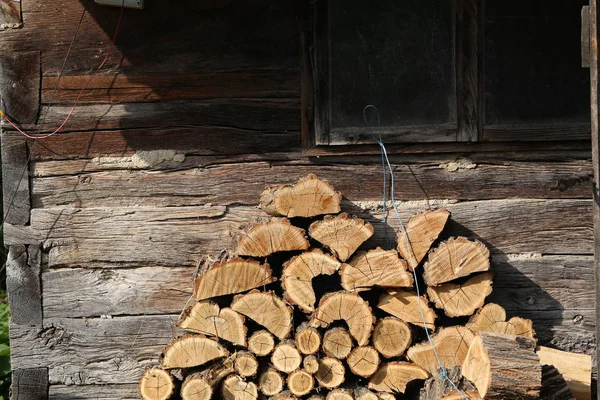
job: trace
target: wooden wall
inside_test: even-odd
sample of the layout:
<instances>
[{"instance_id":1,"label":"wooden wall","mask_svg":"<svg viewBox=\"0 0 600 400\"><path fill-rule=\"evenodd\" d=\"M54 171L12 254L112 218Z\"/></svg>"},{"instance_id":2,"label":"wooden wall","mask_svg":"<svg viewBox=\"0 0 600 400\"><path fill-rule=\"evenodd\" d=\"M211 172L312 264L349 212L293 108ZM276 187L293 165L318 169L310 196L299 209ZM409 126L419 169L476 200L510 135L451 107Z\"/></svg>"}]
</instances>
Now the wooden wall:
<instances>
[{"instance_id":1,"label":"wooden wall","mask_svg":"<svg viewBox=\"0 0 600 400\"><path fill-rule=\"evenodd\" d=\"M113 51L105 67L93 81L62 132L45 139L30 141L4 126L2 145L5 203L11 204L4 226L4 242L11 248L7 277L13 314L11 335L17 399L48 390L52 399L93 399L137 398L137 382L144 368L156 363L159 353L175 333L173 326L191 293L192 276L202 256L232 247L234 234L242 224L262 215L255 205L265 184L290 182L311 172L327 179L346 196L345 209L369 219L376 227L376 242L382 238L385 227L380 223L381 173L379 157L359 156L308 158L301 155L298 21L301 17L301 3L275 0L161 2L148 0L144 11L126 10L115 49L109 44L120 10L100 7L89 1L23 0L23 28L0 31L0 50L4 81L16 83L12 90L0 89L6 106L33 132L51 132L61 123L89 75L108 52ZM393 157L397 194L405 218L429 206L446 205L454 220L445 235L462 234L483 240L493 251L494 300L507 308L509 314L532 318L541 344L591 354L595 347L591 166L589 151L407 155ZM88 7L61 78L57 78L84 6ZM460 156L469 157L468 167L454 171L448 164ZM22 89L39 82L39 92Z\"/></svg>"}]
</instances>

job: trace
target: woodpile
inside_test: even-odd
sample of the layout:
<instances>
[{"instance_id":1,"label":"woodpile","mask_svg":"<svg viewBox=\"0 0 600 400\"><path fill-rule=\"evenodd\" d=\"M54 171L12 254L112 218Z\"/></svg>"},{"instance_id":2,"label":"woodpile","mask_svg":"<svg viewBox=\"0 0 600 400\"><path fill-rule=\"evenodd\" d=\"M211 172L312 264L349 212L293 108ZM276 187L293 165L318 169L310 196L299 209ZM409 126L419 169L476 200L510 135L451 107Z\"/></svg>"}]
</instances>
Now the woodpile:
<instances>
[{"instance_id":1,"label":"woodpile","mask_svg":"<svg viewBox=\"0 0 600 400\"><path fill-rule=\"evenodd\" d=\"M396 249L368 248L368 240L374 233L374 227L366 220L341 212L341 195L326 182L311 174L294 185L269 186L261 196L260 206L271 218L252 224L240 234L234 256L209 263L194 280L194 304L183 312L177 326L186 332L166 347L160 359L162 365L145 371L139 384L142 399L165 400L170 398L243 400L265 399L388 400L404 393L404 398L437 399L532 399L553 391L542 387L542 379L561 393L557 398L574 398L570 390L584 391L581 375L570 370L586 367L581 357L569 365L570 353L555 355L551 349L537 348L531 320L515 317L509 319L500 304L484 304L493 284L489 250L482 242L464 237L443 238L443 230L451 214L443 209L416 214L406 225L406 236L399 232ZM556 369L539 361L557 359Z\"/></svg>"}]
</instances>

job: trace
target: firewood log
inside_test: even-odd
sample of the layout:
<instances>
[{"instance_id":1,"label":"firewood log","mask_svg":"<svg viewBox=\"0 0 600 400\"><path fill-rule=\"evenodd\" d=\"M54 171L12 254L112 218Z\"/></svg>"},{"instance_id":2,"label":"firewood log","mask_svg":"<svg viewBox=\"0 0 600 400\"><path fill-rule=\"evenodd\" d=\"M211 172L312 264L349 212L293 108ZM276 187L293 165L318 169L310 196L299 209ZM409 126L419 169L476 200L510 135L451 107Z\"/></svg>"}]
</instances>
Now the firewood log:
<instances>
[{"instance_id":1,"label":"firewood log","mask_svg":"<svg viewBox=\"0 0 600 400\"><path fill-rule=\"evenodd\" d=\"M450 317L469 316L484 305L485 298L492 292L492 274L490 271L476 274L463 283L456 283L450 282L442 284L438 286L430 286L427 290L429 297L436 307L444 310L445 314Z\"/></svg>"},{"instance_id":2,"label":"firewood log","mask_svg":"<svg viewBox=\"0 0 600 400\"><path fill-rule=\"evenodd\" d=\"M391 393L383 392L377 392L377 397L378 395L379 400L396 400L396 396Z\"/></svg>"},{"instance_id":3,"label":"firewood log","mask_svg":"<svg viewBox=\"0 0 600 400\"><path fill-rule=\"evenodd\" d=\"M318 371L319 367L319 360L316 356L312 355L309 355L304 358L303 363L303 367L305 371L311 374L315 374Z\"/></svg>"},{"instance_id":4,"label":"firewood log","mask_svg":"<svg viewBox=\"0 0 600 400\"><path fill-rule=\"evenodd\" d=\"M323 253L321 250L317 249L312 251L303 253L294 257L285 263L282 274L282 284L287 301L298 306L303 312L314 312L316 297L312 284L312 279L320 275L331 275L340 269L341 263L333 257Z\"/></svg>"},{"instance_id":5,"label":"firewood log","mask_svg":"<svg viewBox=\"0 0 600 400\"><path fill-rule=\"evenodd\" d=\"M359 345L364 345L368 343L372 328L375 319L367 302L356 293L346 292L335 292L323 296L316 311L313 315L310 321L311 326L316 327L326 327L335 320L344 320L348 326L350 334L356 339Z\"/></svg>"},{"instance_id":6,"label":"firewood log","mask_svg":"<svg viewBox=\"0 0 600 400\"><path fill-rule=\"evenodd\" d=\"M337 327L329 330L324 334L322 348L326 355L332 357L340 359L345 359L351 351L353 346L352 337L346 329Z\"/></svg>"},{"instance_id":7,"label":"firewood log","mask_svg":"<svg viewBox=\"0 0 600 400\"><path fill-rule=\"evenodd\" d=\"M229 354L225 348L215 340L207 338L202 335L185 335L174 340L165 348L161 361L162 367L166 369L181 368L187 368L202 365L210 361L220 358L227 357Z\"/></svg>"},{"instance_id":8,"label":"firewood log","mask_svg":"<svg viewBox=\"0 0 600 400\"><path fill-rule=\"evenodd\" d=\"M514 317L506 322L506 313L503 307L495 303L491 303L486 305L475 314L466 325L473 333L488 332L523 336L535 339L535 333L532 326L533 324L531 320L518 317Z\"/></svg>"},{"instance_id":9,"label":"firewood log","mask_svg":"<svg viewBox=\"0 0 600 400\"><path fill-rule=\"evenodd\" d=\"M592 357L585 354L580 354L553 349L543 346L539 346L536 351L542 365L551 365L563 376L574 397L578 399L591 399L592 375ZM549 380L551 375L549 370L548 378Z\"/></svg>"},{"instance_id":10,"label":"firewood log","mask_svg":"<svg viewBox=\"0 0 600 400\"><path fill-rule=\"evenodd\" d=\"M390 362L379 367L379 369L371 376L368 387L370 389L383 392L394 393L404 393L408 383L414 380L424 380L429 377L429 373L422 368L412 363L406 362Z\"/></svg>"},{"instance_id":11,"label":"firewood log","mask_svg":"<svg viewBox=\"0 0 600 400\"><path fill-rule=\"evenodd\" d=\"M328 395L327 394L326 400L354 400L354 398L351 393L350 390L340 388L332 390Z\"/></svg>"},{"instance_id":12,"label":"firewood log","mask_svg":"<svg viewBox=\"0 0 600 400\"><path fill-rule=\"evenodd\" d=\"M255 376L258 371L259 364L255 356L251 353L242 351L235 354L234 359L234 369L237 374L244 378L249 377Z\"/></svg>"},{"instance_id":13,"label":"firewood log","mask_svg":"<svg viewBox=\"0 0 600 400\"><path fill-rule=\"evenodd\" d=\"M310 355L316 353L320 349L321 345L321 337L317 329L308 325L308 323L303 323L296 331L295 340L296 346L301 353L306 355Z\"/></svg>"},{"instance_id":14,"label":"firewood log","mask_svg":"<svg viewBox=\"0 0 600 400\"><path fill-rule=\"evenodd\" d=\"M471 344L475 336L470 330L465 327L459 326L455 326L440 329L436 334L431 337L435 348L435 352L431 345L428 341L415 345L408 349L407 354L408 359L426 370L431 374L434 375L440 367L437 356L439 357L443 367L447 369L462 365Z\"/></svg>"},{"instance_id":15,"label":"firewood log","mask_svg":"<svg viewBox=\"0 0 600 400\"><path fill-rule=\"evenodd\" d=\"M256 385L252 382L247 382L243 380L240 376L236 375L229 375L224 381L222 385L221 392L224 400L256 400L258 397L258 390Z\"/></svg>"},{"instance_id":16,"label":"firewood log","mask_svg":"<svg viewBox=\"0 0 600 400\"><path fill-rule=\"evenodd\" d=\"M226 377L234 372L233 363L231 357L217 364L206 370L199 372L192 373L185 378L181 390L181 395L183 400L209 400L212 398L218 384Z\"/></svg>"},{"instance_id":17,"label":"firewood log","mask_svg":"<svg viewBox=\"0 0 600 400\"><path fill-rule=\"evenodd\" d=\"M248 317L264 327L280 339L284 339L289 335L292 328L292 309L281 299L272 292L265 292L253 291L247 294L235 296L231 306L233 310Z\"/></svg>"},{"instance_id":18,"label":"firewood log","mask_svg":"<svg viewBox=\"0 0 600 400\"><path fill-rule=\"evenodd\" d=\"M292 342L282 342L276 346L271 357L271 362L274 367L278 370L285 373L290 373L295 370L298 369L301 364L302 360L302 356Z\"/></svg>"},{"instance_id":19,"label":"firewood log","mask_svg":"<svg viewBox=\"0 0 600 400\"><path fill-rule=\"evenodd\" d=\"M313 376L309 373L301 369L289 373L287 381L288 390L294 395L299 397L306 395L312 391L314 387L314 380Z\"/></svg>"},{"instance_id":20,"label":"firewood log","mask_svg":"<svg viewBox=\"0 0 600 400\"><path fill-rule=\"evenodd\" d=\"M352 291L357 291L370 290L373 286L388 287L411 287L413 284L413 276L407 272L406 262L400 259L395 250L385 250L378 248L365 252L359 252L347 263L342 265L340 272L342 286L345 290Z\"/></svg>"},{"instance_id":21,"label":"firewood log","mask_svg":"<svg viewBox=\"0 0 600 400\"><path fill-rule=\"evenodd\" d=\"M347 356L347 363L351 371L356 375L367 378L371 376L375 373L379 366L380 361L379 354L372 346L359 346L352 349L351 353Z\"/></svg>"},{"instance_id":22,"label":"firewood log","mask_svg":"<svg viewBox=\"0 0 600 400\"><path fill-rule=\"evenodd\" d=\"M259 375L258 385L260 392L267 396L271 396L275 395L279 393L283 390L284 386L284 380L280 373L272 368L270 368Z\"/></svg>"},{"instance_id":23,"label":"firewood log","mask_svg":"<svg viewBox=\"0 0 600 400\"><path fill-rule=\"evenodd\" d=\"M482 398L491 399L538 399L540 392L542 374L540 360L535 351L535 341L526 337L485 332L481 332L472 342L462 367L463 376L473 382Z\"/></svg>"},{"instance_id":24,"label":"firewood log","mask_svg":"<svg viewBox=\"0 0 600 400\"><path fill-rule=\"evenodd\" d=\"M257 257L264 257L277 252L286 251L305 250L309 248L309 243L305 236L305 230L294 226L285 218L279 219L275 218L271 221L254 225L244 234L239 239L237 254L241 255Z\"/></svg>"},{"instance_id":25,"label":"firewood log","mask_svg":"<svg viewBox=\"0 0 600 400\"><path fill-rule=\"evenodd\" d=\"M360 245L373 235L374 229L370 223L357 217L350 217L345 212L337 216L326 216L323 220L312 223L309 228L309 235L316 240L329 248L336 257L341 261L345 261L357 250Z\"/></svg>"},{"instance_id":26,"label":"firewood log","mask_svg":"<svg viewBox=\"0 0 600 400\"><path fill-rule=\"evenodd\" d=\"M425 317L425 324L429 330L435 329L435 320L437 317L436 313L429 307L427 297L424 295L419 298L414 291L399 289L397 290L388 290L388 293L381 296L377 307L382 310L406 322L421 327L425 325L419 307L419 303Z\"/></svg>"},{"instance_id":27,"label":"firewood log","mask_svg":"<svg viewBox=\"0 0 600 400\"><path fill-rule=\"evenodd\" d=\"M298 400L298 398L292 395L289 391L285 391L269 398L269 400Z\"/></svg>"},{"instance_id":28,"label":"firewood log","mask_svg":"<svg viewBox=\"0 0 600 400\"><path fill-rule=\"evenodd\" d=\"M140 393L143 400L167 400L173 395L175 386L174 384L173 377L166 371L157 367L153 367L144 372L139 384Z\"/></svg>"},{"instance_id":29,"label":"firewood log","mask_svg":"<svg viewBox=\"0 0 600 400\"><path fill-rule=\"evenodd\" d=\"M299 217L312 217L325 214L335 214L340 212L341 194L331 187L328 182L319 178L316 175L310 174L305 178L300 180L295 185L268 186L260 197L260 206L266 213L274 216Z\"/></svg>"},{"instance_id":30,"label":"firewood log","mask_svg":"<svg viewBox=\"0 0 600 400\"><path fill-rule=\"evenodd\" d=\"M379 396L374 392L371 391L364 387L358 387L360 388L356 388L353 392L354 398L357 400L379 400Z\"/></svg>"},{"instance_id":31,"label":"firewood log","mask_svg":"<svg viewBox=\"0 0 600 400\"><path fill-rule=\"evenodd\" d=\"M264 330L259 330L252 334L248 340L248 350L258 356L265 356L271 353L275 346L275 341L272 335L268 331Z\"/></svg>"},{"instance_id":32,"label":"firewood log","mask_svg":"<svg viewBox=\"0 0 600 400\"><path fill-rule=\"evenodd\" d=\"M410 327L405 322L398 318L392 317L387 317L378 320L373 332L373 337L372 339L374 348L385 358L396 357L402 355L410 345L412 340L412 335Z\"/></svg>"},{"instance_id":33,"label":"firewood log","mask_svg":"<svg viewBox=\"0 0 600 400\"><path fill-rule=\"evenodd\" d=\"M312 395L307 399L310 400L324 400L325 398L324 396L318 395Z\"/></svg>"},{"instance_id":34,"label":"firewood log","mask_svg":"<svg viewBox=\"0 0 600 400\"><path fill-rule=\"evenodd\" d=\"M479 272L488 271L490 267L489 258L489 251L485 245L478 241L472 241L462 237L456 237L443 242L436 248L429 253L429 257L423 268L424 268L423 278L428 286L433 286L454 280L461 277L467 276L475 272Z\"/></svg>"},{"instance_id":35,"label":"firewood log","mask_svg":"<svg viewBox=\"0 0 600 400\"><path fill-rule=\"evenodd\" d=\"M540 398L546 400L573 400L578 399L571 390L563 375L558 370L558 369L551 365L546 365L542 364L542 377L541 381L542 385L540 392ZM591 399L591 393L588 393L586 397L581 397L579 398Z\"/></svg>"},{"instance_id":36,"label":"firewood log","mask_svg":"<svg viewBox=\"0 0 600 400\"><path fill-rule=\"evenodd\" d=\"M397 242L398 244L397 248L402 257L408 262L409 269L414 270L427 253L434 242L442 231L450 215L448 211L443 209L433 211L429 210L422 213L417 214L411 218L406 226L406 232L408 236L408 242L409 246L407 246L407 241L402 231L398 232Z\"/></svg>"},{"instance_id":37,"label":"firewood log","mask_svg":"<svg viewBox=\"0 0 600 400\"><path fill-rule=\"evenodd\" d=\"M447 399L449 395L451 399L455 394L459 396L456 400L464 399L464 397L460 397L460 393L455 391L455 386L459 388L463 394L471 393L472 395L468 398L479 398L479 396L474 385L462 376L461 371L461 366L459 365L452 368L446 369L446 375L448 379L441 376L440 375L441 370L439 369L425 382L424 386L420 391L419 396L419 400L432 400ZM473 394L477 397L472 397Z\"/></svg>"},{"instance_id":38,"label":"firewood log","mask_svg":"<svg viewBox=\"0 0 600 400\"><path fill-rule=\"evenodd\" d=\"M341 361L335 358L329 357L323 357L319 362L319 367L314 376L320 386L329 389L338 387L345 381L345 368Z\"/></svg>"},{"instance_id":39,"label":"firewood log","mask_svg":"<svg viewBox=\"0 0 600 400\"><path fill-rule=\"evenodd\" d=\"M246 328L244 324L244 317L236 312L229 308L224 308L220 310L218 305L212 302L206 301L195 303L192 307L186 310L177 325L187 331L192 332L201 333L223 339L240 346L246 346Z\"/></svg>"}]
</instances>

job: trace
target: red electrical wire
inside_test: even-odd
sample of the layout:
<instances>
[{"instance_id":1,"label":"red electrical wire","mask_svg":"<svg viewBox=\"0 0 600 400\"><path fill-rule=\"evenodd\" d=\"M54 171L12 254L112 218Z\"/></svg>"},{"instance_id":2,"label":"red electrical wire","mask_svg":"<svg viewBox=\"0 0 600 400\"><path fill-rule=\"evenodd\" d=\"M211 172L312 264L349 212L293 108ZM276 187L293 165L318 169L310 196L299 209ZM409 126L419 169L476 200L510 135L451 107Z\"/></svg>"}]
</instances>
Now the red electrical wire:
<instances>
[{"instance_id":1,"label":"red electrical wire","mask_svg":"<svg viewBox=\"0 0 600 400\"><path fill-rule=\"evenodd\" d=\"M81 98L82 94L89 85L98 72L104 65L112 54L118 33L120 28L124 10L124 0L121 6L121 10L117 25L111 42L113 46L100 64L94 71L83 87L81 89L73 105L64 120L56 130L48 134L42 135L35 135L29 134L20 129L15 123L11 121L4 111L0 110L0 117L5 120L20 133L26 137L32 139L43 139L52 136L60 131L68 121Z\"/></svg>"}]
</instances>

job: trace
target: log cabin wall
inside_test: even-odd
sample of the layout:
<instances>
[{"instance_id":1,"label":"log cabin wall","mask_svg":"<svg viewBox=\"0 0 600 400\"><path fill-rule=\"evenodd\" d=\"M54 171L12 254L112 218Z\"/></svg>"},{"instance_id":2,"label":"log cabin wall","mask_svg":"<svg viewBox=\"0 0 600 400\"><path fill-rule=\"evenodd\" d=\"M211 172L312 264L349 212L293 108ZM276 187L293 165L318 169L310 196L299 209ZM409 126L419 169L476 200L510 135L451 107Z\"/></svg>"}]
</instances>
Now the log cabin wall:
<instances>
[{"instance_id":1,"label":"log cabin wall","mask_svg":"<svg viewBox=\"0 0 600 400\"><path fill-rule=\"evenodd\" d=\"M11 348L14 373L13 398L94 399L137 398L137 384L143 369L156 363L158 355L175 332L173 326L192 291L192 277L202 257L231 247L236 230L244 223L263 214L256 206L264 185L290 182L314 172L345 194L345 209L369 219L376 227L375 241L381 240L384 227L379 223L382 176L379 156L304 157L301 150L299 24L302 13L300 2L254 0L180 3L147 1L145 11L125 10L116 47L109 44L121 11L85 1L22 0L22 28L0 31L3 103L29 132L51 133L65 118L91 72L112 51L106 65L91 82L62 132L42 140L29 140L3 125L2 146L5 212L4 241L10 248L7 278L12 311ZM495 279L492 300L504 306L509 314L532 318L541 344L593 355L595 316L591 182L592 174L589 146L579 150L441 153L397 155L393 157L398 196L405 218L430 206L445 205L454 219L445 236L461 234L482 240L491 249ZM85 5L86 12L59 81L58 76Z\"/></svg>"}]
</instances>

